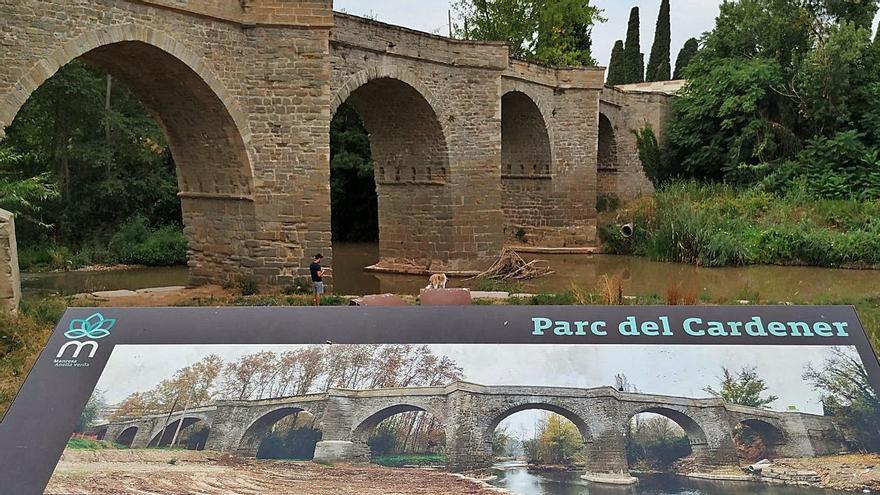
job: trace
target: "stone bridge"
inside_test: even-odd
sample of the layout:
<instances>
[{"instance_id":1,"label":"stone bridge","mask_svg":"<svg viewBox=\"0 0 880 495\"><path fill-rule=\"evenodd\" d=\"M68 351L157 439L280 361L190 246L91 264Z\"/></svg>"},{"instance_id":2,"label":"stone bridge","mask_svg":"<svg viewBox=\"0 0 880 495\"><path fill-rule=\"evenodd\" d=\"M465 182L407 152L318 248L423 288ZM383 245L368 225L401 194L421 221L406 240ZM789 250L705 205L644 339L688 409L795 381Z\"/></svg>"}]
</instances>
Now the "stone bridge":
<instances>
[{"instance_id":1,"label":"stone bridge","mask_svg":"<svg viewBox=\"0 0 880 495\"><path fill-rule=\"evenodd\" d=\"M250 278L264 285L284 285L305 274L313 252L324 251L331 265L329 126L336 110L345 102L358 112L370 134L379 202L381 264L397 268L404 259L426 271L466 272L485 268L506 242L518 237L541 247L583 246L595 241L597 194L629 197L652 190L642 170L630 131L648 124L660 129L667 97L646 88L603 88L604 68L550 68L510 59L505 44L454 40L332 12L332 0L18 0L0 2L0 137L33 92L64 65L78 59L106 70L133 89L163 128L175 160L193 284Z\"/></svg>"},{"instance_id":2,"label":"stone bridge","mask_svg":"<svg viewBox=\"0 0 880 495\"><path fill-rule=\"evenodd\" d=\"M449 468L456 471L491 466L493 432L504 418L525 410L543 410L560 414L577 426L587 448L589 473L626 473L628 469L625 452L627 430L634 416L643 413L654 413L671 419L685 431L690 441L695 462L702 467L737 463L734 435L740 425L749 426L761 436L773 456L805 457L836 453L846 449L831 418L798 412L781 412L727 404L719 399L697 399L645 394L623 393L609 387L584 389L574 388L518 386L485 386L458 381L446 387L407 388L352 391L332 389L323 394L255 401L224 401L210 407L191 411L183 416L184 428L202 421L210 427L206 449L254 456L264 436L279 420L296 413L312 414L316 428L323 434L315 453L316 461L367 461L370 454L367 440L383 420L402 412L427 411L444 427ZM182 414L154 416L99 427L104 437L136 447L169 444Z\"/></svg>"}]
</instances>

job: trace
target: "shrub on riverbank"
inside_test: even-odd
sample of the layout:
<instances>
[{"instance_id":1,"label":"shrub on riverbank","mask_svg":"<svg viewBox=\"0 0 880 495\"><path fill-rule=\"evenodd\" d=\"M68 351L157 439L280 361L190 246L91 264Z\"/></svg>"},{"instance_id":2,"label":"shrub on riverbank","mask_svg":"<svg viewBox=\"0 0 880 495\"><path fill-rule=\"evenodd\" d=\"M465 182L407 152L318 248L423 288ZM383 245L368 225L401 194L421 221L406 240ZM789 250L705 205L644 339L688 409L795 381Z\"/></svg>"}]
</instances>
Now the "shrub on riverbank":
<instances>
[{"instance_id":1,"label":"shrub on riverbank","mask_svg":"<svg viewBox=\"0 0 880 495\"><path fill-rule=\"evenodd\" d=\"M72 438L68 440L66 448L73 450L96 450L119 449L126 449L129 447L113 442L84 438Z\"/></svg>"},{"instance_id":2,"label":"shrub on riverbank","mask_svg":"<svg viewBox=\"0 0 880 495\"><path fill-rule=\"evenodd\" d=\"M109 240L97 241L76 248L62 245L46 244L21 247L19 254L20 268L25 271L57 270L78 269L93 265L114 265L119 264L157 266L185 265L187 260L187 241L181 227L174 225L153 228L143 216L135 216L121 225Z\"/></svg>"},{"instance_id":3,"label":"shrub on riverbank","mask_svg":"<svg viewBox=\"0 0 880 495\"><path fill-rule=\"evenodd\" d=\"M880 201L816 200L798 188L781 197L756 188L739 190L729 186L686 182L666 185L653 197L639 200L627 210L619 210L613 220L602 225L598 232L605 249L613 253L645 256L657 261L681 262L710 267L757 264L800 265L857 268L880 267ZM634 223L633 237L625 238L619 230L619 224Z\"/></svg>"}]
</instances>

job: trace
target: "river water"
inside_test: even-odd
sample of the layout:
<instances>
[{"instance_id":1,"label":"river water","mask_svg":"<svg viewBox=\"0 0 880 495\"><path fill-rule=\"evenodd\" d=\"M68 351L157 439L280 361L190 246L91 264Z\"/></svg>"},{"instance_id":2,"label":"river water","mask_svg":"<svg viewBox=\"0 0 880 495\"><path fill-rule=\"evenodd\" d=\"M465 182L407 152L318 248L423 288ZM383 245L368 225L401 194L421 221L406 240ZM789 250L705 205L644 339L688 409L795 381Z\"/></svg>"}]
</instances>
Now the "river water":
<instances>
[{"instance_id":1,"label":"river water","mask_svg":"<svg viewBox=\"0 0 880 495\"><path fill-rule=\"evenodd\" d=\"M847 270L807 267L789 267L767 266L720 268L711 269L672 263L659 263L636 257L597 255L542 255L554 271L553 275L524 283L521 290L532 293L565 291L574 283L589 291L594 289L603 275L620 278L626 295L665 295L670 286L682 284L682 292L711 301L718 299L735 299L804 302L824 299L837 300L848 297L880 296L880 271L866 270ZM26 293L51 292L70 294L102 290L137 289L152 287L186 285L187 277L186 267L142 268L120 271L23 274L22 283ZM427 284L427 277L369 273L362 269L378 261L378 246L374 244L334 244L334 292L346 295L385 293L415 294ZM454 278L449 287L470 287L474 283Z\"/></svg>"},{"instance_id":2,"label":"river water","mask_svg":"<svg viewBox=\"0 0 880 495\"><path fill-rule=\"evenodd\" d=\"M639 484L628 486L616 486L591 483L581 480L579 472L554 472L537 474L531 473L524 467L499 469L495 471L499 479L490 483L519 495L739 495L743 494L760 495L839 495L847 492L833 491L800 487L788 487L746 482L720 482L697 480L671 475L654 475L640 476Z\"/></svg>"}]
</instances>

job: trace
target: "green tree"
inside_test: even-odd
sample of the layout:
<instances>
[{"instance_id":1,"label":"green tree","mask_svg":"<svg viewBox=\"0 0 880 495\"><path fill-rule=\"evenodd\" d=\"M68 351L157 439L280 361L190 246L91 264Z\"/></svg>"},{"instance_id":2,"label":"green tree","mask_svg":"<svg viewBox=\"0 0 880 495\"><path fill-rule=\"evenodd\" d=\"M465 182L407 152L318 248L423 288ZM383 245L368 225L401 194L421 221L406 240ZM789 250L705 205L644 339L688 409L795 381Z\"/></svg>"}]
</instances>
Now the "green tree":
<instances>
[{"instance_id":1,"label":"green tree","mask_svg":"<svg viewBox=\"0 0 880 495\"><path fill-rule=\"evenodd\" d=\"M729 403L753 407L766 408L779 398L773 395L763 396L768 389L764 379L760 378L755 367L744 367L740 371L732 372L726 367L722 367L722 375L719 390L707 385L704 391Z\"/></svg>"},{"instance_id":2,"label":"green tree","mask_svg":"<svg viewBox=\"0 0 880 495\"><path fill-rule=\"evenodd\" d=\"M180 230L181 214L175 166L159 126L133 93L121 81L113 80L108 98L107 74L79 62L71 62L38 88L23 106L6 132L5 147L20 158L14 163L17 177L37 177L43 186L53 185L58 194L42 192L43 197L37 199L42 223L52 225L49 229L25 225L19 233L19 242L25 246L47 243L56 243L76 249L106 242L120 224L137 214L144 215L153 226L174 226Z\"/></svg>"},{"instance_id":3,"label":"green tree","mask_svg":"<svg viewBox=\"0 0 880 495\"><path fill-rule=\"evenodd\" d=\"M91 396L87 402L74 428L74 433L85 433L95 422L99 416L102 408L106 406L102 391L96 390Z\"/></svg>"},{"instance_id":4,"label":"green tree","mask_svg":"<svg viewBox=\"0 0 880 495\"><path fill-rule=\"evenodd\" d=\"M643 82L645 73L644 66L644 56L641 51L640 40L640 28L639 7L633 7L630 13L626 38L624 49L624 84Z\"/></svg>"},{"instance_id":5,"label":"green tree","mask_svg":"<svg viewBox=\"0 0 880 495\"><path fill-rule=\"evenodd\" d=\"M22 176L18 166L23 162L24 157L0 145L0 208L11 212L35 224L48 227L37 215L41 211L42 203L58 195L57 189L49 173L45 172L32 177Z\"/></svg>"},{"instance_id":6,"label":"green tree","mask_svg":"<svg viewBox=\"0 0 880 495\"><path fill-rule=\"evenodd\" d=\"M814 8L824 13L833 19L838 23L845 21L855 24L857 27L870 30L878 10L878 2L875 0L813 0L815 4Z\"/></svg>"},{"instance_id":7,"label":"green tree","mask_svg":"<svg viewBox=\"0 0 880 495\"><path fill-rule=\"evenodd\" d=\"M622 40L617 40L614 45L609 63L606 84L614 86L615 85L624 84L625 77L624 56L624 45Z\"/></svg>"},{"instance_id":8,"label":"green tree","mask_svg":"<svg viewBox=\"0 0 880 495\"><path fill-rule=\"evenodd\" d=\"M656 25L655 36L647 67L646 81L665 81L670 79L671 75L671 35L670 0L661 0L661 6Z\"/></svg>"},{"instance_id":9,"label":"green tree","mask_svg":"<svg viewBox=\"0 0 880 495\"><path fill-rule=\"evenodd\" d=\"M592 55L592 28L596 23L604 22L601 9L591 4L590 0L458 0L453 6L460 23L455 30L458 36L463 38L492 41L505 41L509 43L511 56L553 65L595 65Z\"/></svg>"},{"instance_id":10,"label":"green tree","mask_svg":"<svg viewBox=\"0 0 880 495\"><path fill-rule=\"evenodd\" d=\"M861 448L873 452L880 452L880 399L872 386L868 375L857 354L842 348L833 348L828 358L818 367L809 364L805 369L803 377L822 395L827 414L840 418L853 435Z\"/></svg>"},{"instance_id":11,"label":"green tree","mask_svg":"<svg viewBox=\"0 0 880 495\"><path fill-rule=\"evenodd\" d=\"M377 242L379 233L378 220L378 200L369 137L357 113L349 105L341 105L331 123L331 215L332 235L333 241L352 242Z\"/></svg>"},{"instance_id":12,"label":"green tree","mask_svg":"<svg viewBox=\"0 0 880 495\"><path fill-rule=\"evenodd\" d=\"M583 456L584 450L583 438L577 427L572 423L558 414L550 413L541 420L535 439L524 443L529 457L529 461L544 464L558 464L569 465L574 463Z\"/></svg>"},{"instance_id":13,"label":"green tree","mask_svg":"<svg viewBox=\"0 0 880 495\"><path fill-rule=\"evenodd\" d=\"M699 49L699 41L695 38L689 38L680 51L676 60L675 73L674 71L673 79L678 80L686 78L685 71L691 61L697 53Z\"/></svg>"}]
</instances>

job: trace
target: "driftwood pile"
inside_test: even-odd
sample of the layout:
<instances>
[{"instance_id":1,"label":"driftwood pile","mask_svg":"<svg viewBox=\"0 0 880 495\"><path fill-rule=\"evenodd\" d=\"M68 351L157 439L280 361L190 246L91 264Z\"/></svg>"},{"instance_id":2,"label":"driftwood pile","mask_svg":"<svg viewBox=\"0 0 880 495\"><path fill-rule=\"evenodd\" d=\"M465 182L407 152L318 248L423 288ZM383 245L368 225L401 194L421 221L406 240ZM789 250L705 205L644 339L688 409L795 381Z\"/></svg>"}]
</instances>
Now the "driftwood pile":
<instances>
[{"instance_id":1,"label":"driftwood pile","mask_svg":"<svg viewBox=\"0 0 880 495\"><path fill-rule=\"evenodd\" d=\"M547 260L534 260L527 262L518 254L513 249L505 247L497 261L485 271L473 278L475 279L486 278L494 280L509 281L514 280L528 280L543 277L554 273L550 268Z\"/></svg>"}]
</instances>

